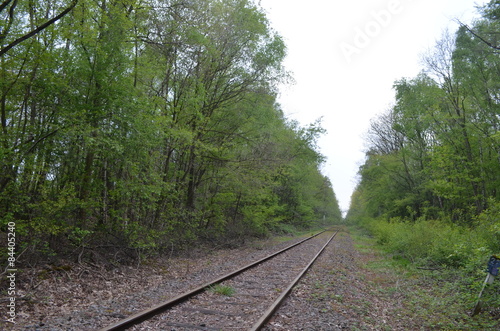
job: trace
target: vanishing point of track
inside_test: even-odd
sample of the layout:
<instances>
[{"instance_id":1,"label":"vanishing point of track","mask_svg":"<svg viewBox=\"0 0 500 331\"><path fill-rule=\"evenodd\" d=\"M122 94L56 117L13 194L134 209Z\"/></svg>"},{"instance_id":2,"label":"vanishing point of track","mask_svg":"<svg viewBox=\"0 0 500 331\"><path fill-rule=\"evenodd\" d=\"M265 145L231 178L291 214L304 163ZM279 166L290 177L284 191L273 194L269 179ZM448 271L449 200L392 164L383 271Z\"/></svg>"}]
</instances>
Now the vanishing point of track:
<instances>
[{"instance_id":1,"label":"vanishing point of track","mask_svg":"<svg viewBox=\"0 0 500 331\"><path fill-rule=\"evenodd\" d=\"M307 238L235 271L225 275L158 305L133 315L103 329L100 331L117 330L125 330L133 327L138 330L146 329L181 330L259 330L264 326L298 282L336 235L338 231L323 231L317 234ZM225 285L236 290L235 296L214 297L207 294L206 290L217 284ZM205 318L215 314L216 318Z\"/></svg>"}]
</instances>

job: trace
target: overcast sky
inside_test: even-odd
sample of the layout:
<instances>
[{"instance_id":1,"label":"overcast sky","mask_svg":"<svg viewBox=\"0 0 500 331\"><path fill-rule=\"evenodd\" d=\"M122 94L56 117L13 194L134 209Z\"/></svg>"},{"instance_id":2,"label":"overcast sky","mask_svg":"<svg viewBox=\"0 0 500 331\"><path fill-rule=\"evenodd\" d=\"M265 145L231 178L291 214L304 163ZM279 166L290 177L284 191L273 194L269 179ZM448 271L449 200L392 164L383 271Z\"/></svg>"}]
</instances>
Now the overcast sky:
<instances>
[{"instance_id":1,"label":"overcast sky","mask_svg":"<svg viewBox=\"0 0 500 331\"><path fill-rule=\"evenodd\" d=\"M486 4L487 0L358 0L354 1L318 0L260 0L260 4L265 10L273 28L284 38L289 52L284 64L296 80L294 85L282 86L279 100L286 115L306 125L323 116L323 126L328 132L320 141L321 152L328 158L322 171L331 180L342 210L347 211L352 193L358 180L356 175L360 165L364 163L364 152L366 148L363 138L371 119L388 108L395 101L392 86L395 80L416 76L422 68L421 55L433 47L446 28L455 33L457 26L453 19L469 22L478 16L475 6Z\"/></svg>"}]
</instances>

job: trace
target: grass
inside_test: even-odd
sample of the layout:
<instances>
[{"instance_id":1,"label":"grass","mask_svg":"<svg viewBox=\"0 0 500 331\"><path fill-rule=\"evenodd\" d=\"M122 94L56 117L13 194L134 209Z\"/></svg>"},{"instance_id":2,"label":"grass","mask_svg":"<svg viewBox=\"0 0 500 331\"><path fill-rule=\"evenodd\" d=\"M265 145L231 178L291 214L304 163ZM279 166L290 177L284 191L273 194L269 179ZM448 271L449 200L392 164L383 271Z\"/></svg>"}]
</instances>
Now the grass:
<instances>
[{"instance_id":1,"label":"grass","mask_svg":"<svg viewBox=\"0 0 500 331\"><path fill-rule=\"evenodd\" d=\"M365 269L373 271L377 274L392 274L398 280L396 285L385 284L379 279L365 279L371 283L373 290L381 300L388 301L397 299L401 304L395 313L398 319L407 321L408 325L417 326L417 329L436 330L500 330L500 279L495 280L495 283L488 288L483 295L483 312L473 318L470 316L486 274L483 272L471 273L464 269L440 267L436 268L419 269L418 265L406 258L386 252L382 246L377 243L377 239L370 237L367 233L351 227L349 231L357 249L362 254L376 254L377 258L365 264Z\"/></svg>"},{"instance_id":2,"label":"grass","mask_svg":"<svg viewBox=\"0 0 500 331\"><path fill-rule=\"evenodd\" d=\"M215 284L217 285L210 286L208 289L209 292L219 295L227 296L230 297L234 295L236 291L233 287L228 286L220 284Z\"/></svg>"}]
</instances>

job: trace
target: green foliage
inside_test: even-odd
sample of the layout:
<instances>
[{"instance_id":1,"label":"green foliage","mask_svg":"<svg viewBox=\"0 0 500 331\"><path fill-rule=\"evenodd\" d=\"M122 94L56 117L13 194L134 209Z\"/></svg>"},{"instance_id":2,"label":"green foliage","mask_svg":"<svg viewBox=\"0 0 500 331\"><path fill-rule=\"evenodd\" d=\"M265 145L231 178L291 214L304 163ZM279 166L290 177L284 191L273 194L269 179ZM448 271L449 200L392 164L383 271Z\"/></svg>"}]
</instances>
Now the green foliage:
<instances>
[{"instance_id":1,"label":"green foliage","mask_svg":"<svg viewBox=\"0 0 500 331\"><path fill-rule=\"evenodd\" d=\"M489 249L492 236L479 229L474 230L434 221L420 220L416 222L401 222L395 218L391 222L373 220L366 225L375 236L380 244L384 246L388 251L417 263L458 268L480 269L484 263L484 259L495 252Z\"/></svg>"},{"instance_id":2,"label":"green foliage","mask_svg":"<svg viewBox=\"0 0 500 331\"><path fill-rule=\"evenodd\" d=\"M498 56L488 43L489 37L498 33L500 26L490 17L499 4L492 2L483 9L484 18L476 21L472 30L463 25L454 36L446 35L437 44L434 51L424 58L425 72L412 79L402 79L394 83L396 101L393 107L373 121L367 137L370 145L365 164L359 169L361 178L356 195L356 212L362 217L383 217L388 220L393 217L414 221L420 218L449 220L458 225L472 226L474 219L490 206L491 199L499 200L500 167L497 135L500 129L498 96L496 92L500 83L498 72L500 61Z\"/></svg>"},{"instance_id":3,"label":"green foliage","mask_svg":"<svg viewBox=\"0 0 500 331\"><path fill-rule=\"evenodd\" d=\"M360 180L352 198L347 220L368 229L380 244L399 261L409 261L426 269L438 270L444 273L454 273L455 280L431 293L424 293L408 305L419 314L431 310L443 311L425 325L430 328L465 329L482 328L498 324L490 321L472 320L463 313L463 306L471 309L485 275L484 271L489 256L500 252L500 190L500 159L498 137L500 131L498 90L500 61L493 37L500 32L497 16L499 5L498 1L492 1L482 9L482 18L475 21L473 27L461 26L454 36L444 35L430 54L424 58L425 72L412 79L401 79L395 83L396 100L394 106L374 120L368 133L369 148L365 162L359 172ZM488 301L492 309L498 310L498 296L495 303L490 295ZM457 295L447 297L452 288ZM450 307L462 308L454 311Z\"/></svg>"},{"instance_id":4,"label":"green foliage","mask_svg":"<svg viewBox=\"0 0 500 331\"><path fill-rule=\"evenodd\" d=\"M202 0L195 3L170 0L138 2L134 0L117 2L44 0L36 2L22 2L7 16L8 6L0 10L0 16L7 19L0 23L0 50L44 21L60 7L68 10L57 23L14 45L0 56L0 219L16 221L22 243L49 253L71 251L76 247L102 246L103 242L144 252L157 252L173 245L186 245L199 239L214 240L251 235L264 235L283 226L307 227L319 220L330 222L341 218L331 185L319 170L323 157L317 151L316 140L324 132L318 121L305 128L285 119L276 102L277 84L288 77L281 66L286 50L282 38L271 29L262 9L249 0Z\"/></svg>"},{"instance_id":5,"label":"green foliage","mask_svg":"<svg viewBox=\"0 0 500 331\"><path fill-rule=\"evenodd\" d=\"M215 294L226 296L230 297L234 295L236 291L235 289L231 287L226 285L217 284L208 288L208 291Z\"/></svg>"},{"instance_id":6,"label":"green foliage","mask_svg":"<svg viewBox=\"0 0 500 331\"><path fill-rule=\"evenodd\" d=\"M496 254L500 251L500 203L490 199L489 205L490 207L479 215L476 219L475 223L476 223L475 231L479 232L483 238L486 238L487 249L492 252Z\"/></svg>"},{"instance_id":7,"label":"green foliage","mask_svg":"<svg viewBox=\"0 0 500 331\"><path fill-rule=\"evenodd\" d=\"M499 58L485 41L500 28L490 15L499 5L492 1L483 11L484 17L474 23L473 33L463 25L453 37L446 34L436 46L435 52L425 58L426 71L413 79L403 79L395 82L396 101L394 106L374 121L367 136L370 146L365 163L360 169L360 181L353 195L347 218L351 222L359 224L370 230L380 244L397 257L434 268L454 268L468 276L479 278L488 257L500 251L498 230L500 217L498 188L500 169L497 135L500 130L498 99L496 93L500 80L498 74Z\"/></svg>"},{"instance_id":8,"label":"green foliage","mask_svg":"<svg viewBox=\"0 0 500 331\"><path fill-rule=\"evenodd\" d=\"M76 247L84 246L86 242L88 242L89 237L93 232L89 230L84 230L78 227L75 227L71 233L69 234L68 238Z\"/></svg>"},{"instance_id":9,"label":"green foliage","mask_svg":"<svg viewBox=\"0 0 500 331\"><path fill-rule=\"evenodd\" d=\"M498 228L500 227L500 219L498 215L498 203L492 203L492 207L479 215L476 222L477 226L473 227L456 225L450 222L420 219L414 222L404 221L395 217L388 221L381 219L365 219L358 223L371 232L375 237L378 243L386 248L388 252L402 257L419 264L456 268L462 268L474 273L484 268L486 259L493 254L497 254L500 248Z\"/></svg>"}]
</instances>

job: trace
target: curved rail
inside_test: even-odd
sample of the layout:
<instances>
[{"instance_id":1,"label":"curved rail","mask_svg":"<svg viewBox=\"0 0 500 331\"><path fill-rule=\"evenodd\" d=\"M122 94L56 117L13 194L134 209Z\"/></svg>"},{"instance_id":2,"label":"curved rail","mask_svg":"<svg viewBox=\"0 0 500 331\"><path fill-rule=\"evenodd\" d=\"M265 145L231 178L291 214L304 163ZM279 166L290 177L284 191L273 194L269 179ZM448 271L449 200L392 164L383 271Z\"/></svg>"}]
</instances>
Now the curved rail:
<instances>
[{"instance_id":1,"label":"curved rail","mask_svg":"<svg viewBox=\"0 0 500 331\"><path fill-rule=\"evenodd\" d=\"M269 255L261 259L251 263L237 270L220 277L212 281L177 296L148 309L137 313L119 321L109 326L100 329L100 331L124 330L142 322L198 294L206 290L206 289L223 281L231 278L270 259L323 233L328 230L324 230L317 233L285 248ZM332 237L328 242L331 241ZM314 260L318 257L316 256ZM287 289L288 292L291 291Z\"/></svg>"}]
</instances>

